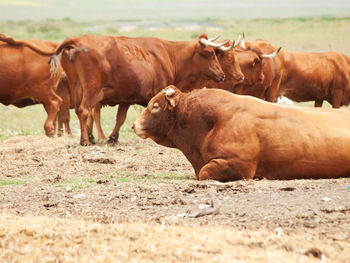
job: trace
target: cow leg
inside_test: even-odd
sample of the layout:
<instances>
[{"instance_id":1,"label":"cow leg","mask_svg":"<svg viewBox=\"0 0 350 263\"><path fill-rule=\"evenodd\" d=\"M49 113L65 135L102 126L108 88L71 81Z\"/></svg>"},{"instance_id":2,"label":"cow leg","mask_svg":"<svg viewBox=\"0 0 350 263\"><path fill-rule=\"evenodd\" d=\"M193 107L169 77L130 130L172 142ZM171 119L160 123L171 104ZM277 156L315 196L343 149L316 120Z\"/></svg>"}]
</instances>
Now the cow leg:
<instances>
[{"instance_id":1,"label":"cow leg","mask_svg":"<svg viewBox=\"0 0 350 263\"><path fill-rule=\"evenodd\" d=\"M117 116L116 120L116 124L107 142L109 144L113 144L117 142L119 137L119 131L121 126L122 126L126 119L128 108L131 106L128 104L120 104L118 108Z\"/></svg>"},{"instance_id":2,"label":"cow leg","mask_svg":"<svg viewBox=\"0 0 350 263\"><path fill-rule=\"evenodd\" d=\"M343 90L339 89L338 89L336 90L335 90L333 94L331 103L333 108L340 108L343 95Z\"/></svg>"},{"instance_id":3,"label":"cow leg","mask_svg":"<svg viewBox=\"0 0 350 263\"><path fill-rule=\"evenodd\" d=\"M62 115L61 111L59 112L58 113L57 121L58 123L58 127L57 136L60 137L63 135L63 124ZM56 121L55 122L56 124Z\"/></svg>"},{"instance_id":4,"label":"cow leg","mask_svg":"<svg viewBox=\"0 0 350 263\"><path fill-rule=\"evenodd\" d=\"M103 141L106 140L106 137L102 129L101 124L101 119L100 121L101 113L101 104L99 103L94 107L93 112L93 116L96 126L96 127L98 134L98 139L99 141Z\"/></svg>"},{"instance_id":5,"label":"cow leg","mask_svg":"<svg viewBox=\"0 0 350 263\"><path fill-rule=\"evenodd\" d=\"M59 110L62 100L60 97L55 94L55 92L48 88L45 90L49 90L49 94L45 93L41 93L36 96L38 100L42 102L45 109L48 115L44 125L45 132L48 137L52 137L55 135L56 129L56 124L57 114Z\"/></svg>"},{"instance_id":6,"label":"cow leg","mask_svg":"<svg viewBox=\"0 0 350 263\"><path fill-rule=\"evenodd\" d=\"M212 159L211 161L201 168L198 177L199 180L215 180L224 182L227 181L246 179L253 179L256 171L256 162L246 162L234 160Z\"/></svg>"},{"instance_id":7,"label":"cow leg","mask_svg":"<svg viewBox=\"0 0 350 263\"><path fill-rule=\"evenodd\" d=\"M59 113L58 114L58 118L59 132L61 131L62 135L63 133L63 125L64 123L66 133L67 135L72 136L72 134L70 126L70 114L69 107L64 109L63 110L61 106L61 109Z\"/></svg>"},{"instance_id":8,"label":"cow leg","mask_svg":"<svg viewBox=\"0 0 350 263\"><path fill-rule=\"evenodd\" d=\"M87 121L87 123L88 137L91 144L96 144L95 141L95 139L93 135L93 120L94 122L93 115L93 111L92 109L89 113Z\"/></svg>"},{"instance_id":9,"label":"cow leg","mask_svg":"<svg viewBox=\"0 0 350 263\"><path fill-rule=\"evenodd\" d=\"M88 109L82 105L80 105L77 111L77 114L80 122L81 132L80 144L84 146L88 146L91 145L90 140L89 142L88 132L87 121L89 113Z\"/></svg>"},{"instance_id":10,"label":"cow leg","mask_svg":"<svg viewBox=\"0 0 350 263\"><path fill-rule=\"evenodd\" d=\"M315 107L322 107L323 103L323 100L316 100L314 106Z\"/></svg>"},{"instance_id":11,"label":"cow leg","mask_svg":"<svg viewBox=\"0 0 350 263\"><path fill-rule=\"evenodd\" d=\"M65 130L67 135L72 136L72 132L70 126L70 118L64 121Z\"/></svg>"}]
</instances>

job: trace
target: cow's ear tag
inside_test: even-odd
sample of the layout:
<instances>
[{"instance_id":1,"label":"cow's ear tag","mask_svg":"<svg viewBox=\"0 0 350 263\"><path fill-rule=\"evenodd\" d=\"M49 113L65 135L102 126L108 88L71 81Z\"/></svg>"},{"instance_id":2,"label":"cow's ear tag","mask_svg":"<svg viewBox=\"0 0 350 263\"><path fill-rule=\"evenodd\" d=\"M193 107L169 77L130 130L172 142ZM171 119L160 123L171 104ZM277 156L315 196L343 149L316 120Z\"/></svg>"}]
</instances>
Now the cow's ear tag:
<instances>
[{"instance_id":1,"label":"cow's ear tag","mask_svg":"<svg viewBox=\"0 0 350 263\"><path fill-rule=\"evenodd\" d=\"M168 108L170 111L174 111L172 110L174 109L176 105L174 97L175 93L175 90L170 86L169 85L168 89L164 90L163 93L164 94L166 99L168 103Z\"/></svg>"}]
</instances>

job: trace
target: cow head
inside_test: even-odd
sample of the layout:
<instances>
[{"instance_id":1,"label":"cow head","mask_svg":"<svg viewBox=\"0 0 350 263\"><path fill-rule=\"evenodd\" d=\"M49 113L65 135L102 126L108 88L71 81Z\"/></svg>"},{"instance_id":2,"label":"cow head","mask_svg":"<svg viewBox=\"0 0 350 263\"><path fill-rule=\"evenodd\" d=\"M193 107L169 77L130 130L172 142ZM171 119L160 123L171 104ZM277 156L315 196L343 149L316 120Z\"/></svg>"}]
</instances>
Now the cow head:
<instances>
[{"instance_id":1,"label":"cow head","mask_svg":"<svg viewBox=\"0 0 350 263\"><path fill-rule=\"evenodd\" d=\"M224 46L217 48L216 49L216 54L220 64L225 74L225 83L229 84L230 85L235 85L243 82L244 78L244 75L241 70L239 62L233 49L234 48L240 43L240 35L239 38L231 44L230 42L228 46ZM230 89L232 88L231 86Z\"/></svg>"},{"instance_id":2,"label":"cow head","mask_svg":"<svg viewBox=\"0 0 350 263\"><path fill-rule=\"evenodd\" d=\"M193 64L192 69L196 75L202 75L208 79L212 79L217 82L223 81L225 79L225 75L222 69L215 53L215 49L226 44L228 42L220 43L215 43L209 40L206 35L201 35L198 39L192 59Z\"/></svg>"},{"instance_id":3,"label":"cow head","mask_svg":"<svg viewBox=\"0 0 350 263\"><path fill-rule=\"evenodd\" d=\"M257 84L261 84L262 83L264 79L263 68L263 59L260 57L261 51L254 49L256 50L245 50L247 51L237 50L235 52L237 60L238 58L240 68L242 72L244 75L244 84L251 85Z\"/></svg>"},{"instance_id":4,"label":"cow head","mask_svg":"<svg viewBox=\"0 0 350 263\"><path fill-rule=\"evenodd\" d=\"M178 103L180 94L181 93L175 86L171 85L164 89L151 99L145 109L142 113L138 120L135 121L132 127L133 131L140 137L144 139L149 138L160 144L170 146L168 141L166 137L167 131L173 123L172 115Z\"/></svg>"},{"instance_id":5,"label":"cow head","mask_svg":"<svg viewBox=\"0 0 350 263\"><path fill-rule=\"evenodd\" d=\"M241 69L245 77L245 84L250 85L259 84L263 83L264 79L263 69L264 67L264 59L272 59L278 56L278 54L282 47L279 48L271 54L264 54L258 47L252 48L250 46L246 46L244 32L243 34L243 38L241 42L240 41L240 46L243 51L237 53Z\"/></svg>"}]
</instances>

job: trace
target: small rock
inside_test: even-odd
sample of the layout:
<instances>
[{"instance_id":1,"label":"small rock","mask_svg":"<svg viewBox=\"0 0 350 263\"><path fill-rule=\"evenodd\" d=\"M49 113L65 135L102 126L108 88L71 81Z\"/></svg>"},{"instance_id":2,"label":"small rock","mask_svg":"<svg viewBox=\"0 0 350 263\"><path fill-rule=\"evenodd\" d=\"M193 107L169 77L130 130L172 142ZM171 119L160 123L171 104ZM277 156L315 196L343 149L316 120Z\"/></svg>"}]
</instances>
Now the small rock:
<instances>
[{"instance_id":1,"label":"small rock","mask_svg":"<svg viewBox=\"0 0 350 263\"><path fill-rule=\"evenodd\" d=\"M72 191L72 187L68 186L64 189L68 192L71 192Z\"/></svg>"},{"instance_id":2,"label":"small rock","mask_svg":"<svg viewBox=\"0 0 350 263\"><path fill-rule=\"evenodd\" d=\"M182 218L186 217L187 213L179 213L177 216L177 217Z\"/></svg>"},{"instance_id":3,"label":"small rock","mask_svg":"<svg viewBox=\"0 0 350 263\"><path fill-rule=\"evenodd\" d=\"M85 198L85 194L81 193L80 194L76 194L72 197L78 199Z\"/></svg>"},{"instance_id":4,"label":"small rock","mask_svg":"<svg viewBox=\"0 0 350 263\"><path fill-rule=\"evenodd\" d=\"M327 202L331 201L331 198L325 197L324 196L321 200L325 202Z\"/></svg>"},{"instance_id":5,"label":"small rock","mask_svg":"<svg viewBox=\"0 0 350 263\"><path fill-rule=\"evenodd\" d=\"M275 230L277 237L280 238L283 231L283 229L279 227L278 226Z\"/></svg>"},{"instance_id":6,"label":"small rock","mask_svg":"<svg viewBox=\"0 0 350 263\"><path fill-rule=\"evenodd\" d=\"M200 204L198 207L198 209L205 209L211 207L211 205L205 204Z\"/></svg>"}]
</instances>

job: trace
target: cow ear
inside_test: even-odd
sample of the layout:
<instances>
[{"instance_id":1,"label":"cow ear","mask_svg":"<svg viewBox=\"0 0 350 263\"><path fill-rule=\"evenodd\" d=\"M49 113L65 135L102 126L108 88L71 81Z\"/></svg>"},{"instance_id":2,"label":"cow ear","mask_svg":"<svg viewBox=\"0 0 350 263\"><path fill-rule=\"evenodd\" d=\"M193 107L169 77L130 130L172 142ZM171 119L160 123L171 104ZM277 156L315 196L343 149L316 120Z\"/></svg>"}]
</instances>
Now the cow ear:
<instances>
[{"instance_id":1,"label":"cow ear","mask_svg":"<svg viewBox=\"0 0 350 263\"><path fill-rule=\"evenodd\" d=\"M175 97L176 93L175 88L176 90L175 86L170 85L165 89L163 91L163 95L164 93L167 103L168 108L171 112L175 108L177 103L176 102Z\"/></svg>"},{"instance_id":2,"label":"cow ear","mask_svg":"<svg viewBox=\"0 0 350 263\"><path fill-rule=\"evenodd\" d=\"M168 108L170 111L173 111L176 106L175 98L166 97Z\"/></svg>"}]
</instances>

